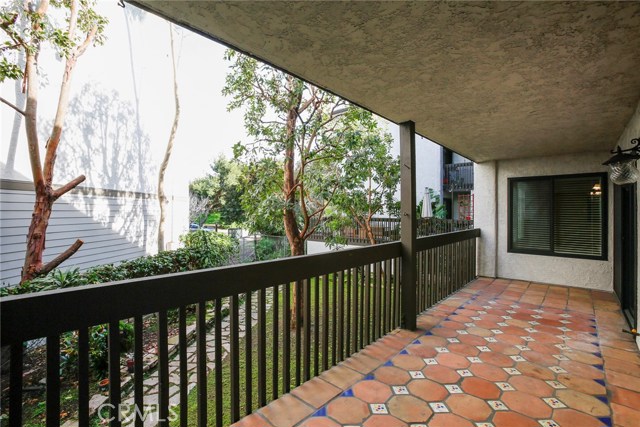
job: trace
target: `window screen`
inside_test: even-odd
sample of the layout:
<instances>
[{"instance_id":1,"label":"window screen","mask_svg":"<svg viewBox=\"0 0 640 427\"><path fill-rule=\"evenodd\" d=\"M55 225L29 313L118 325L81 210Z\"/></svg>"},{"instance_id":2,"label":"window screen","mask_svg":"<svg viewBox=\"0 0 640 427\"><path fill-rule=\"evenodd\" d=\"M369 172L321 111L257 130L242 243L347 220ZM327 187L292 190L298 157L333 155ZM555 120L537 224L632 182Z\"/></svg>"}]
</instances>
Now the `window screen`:
<instances>
[{"instance_id":1,"label":"window screen","mask_svg":"<svg viewBox=\"0 0 640 427\"><path fill-rule=\"evenodd\" d=\"M606 259L606 174L593 174L591 175L563 176L510 179L510 206L509 251L547 255Z\"/></svg>"}]
</instances>

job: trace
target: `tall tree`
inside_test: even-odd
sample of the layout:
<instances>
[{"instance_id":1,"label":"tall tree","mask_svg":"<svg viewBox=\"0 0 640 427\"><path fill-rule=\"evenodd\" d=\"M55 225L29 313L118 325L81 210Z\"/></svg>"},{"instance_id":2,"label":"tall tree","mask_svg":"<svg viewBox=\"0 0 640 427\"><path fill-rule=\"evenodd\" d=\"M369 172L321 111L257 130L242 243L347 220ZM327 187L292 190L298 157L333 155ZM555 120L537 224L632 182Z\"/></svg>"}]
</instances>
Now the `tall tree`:
<instances>
[{"instance_id":1,"label":"tall tree","mask_svg":"<svg viewBox=\"0 0 640 427\"><path fill-rule=\"evenodd\" d=\"M81 175L54 190L53 184L56 156L65 123L65 118L70 96L72 76L78 59L92 45L101 45L105 39L103 34L107 21L94 10L95 0L42 0L38 3L29 1L19 2L15 1L0 9L0 26L9 39L0 50L0 81L7 79L22 79L23 90L27 93L26 108L22 110L4 98L0 100L24 116L28 150L35 192L35 203L28 233L24 265L22 270L21 283L38 275L46 274L74 254L84 242L78 240L48 263L42 263L46 239L46 233L54 202L85 180L85 176ZM38 135L38 96L39 82L38 57L44 43L50 44L65 61L65 65L59 92L56 112L45 148L44 163L41 159L41 145ZM58 13L56 9L65 14L64 24L58 24L54 16ZM22 69L16 61L21 52L24 56L26 65Z\"/></svg>"},{"instance_id":2,"label":"tall tree","mask_svg":"<svg viewBox=\"0 0 640 427\"><path fill-rule=\"evenodd\" d=\"M356 129L349 132L345 137L345 144L346 152L336 172L340 177L340 184L334 198L334 205L338 211L332 220L342 225L359 225L365 232L370 244L377 244L372 223L375 214L380 214L391 207L400 179L400 166L398 157L391 154L392 136L382 131L374 121L362 121L370 126ZM333 227L339 229L343 227Z\"/></svg>"},{"instance_id":3,"label":"tall tree","mask_svg":"<svg viewBox=\"0 0 640 427\"><path fill-rule=\"evenodd\" d=\"M207 206L207 211L204 219L205 221L208 214L215 211L219 212L221 221L226 224L244 222L244 211L241 204L241 201L244 191L243 173L244 175L243 165L234 159L230 160L221 155L216 159L210 167L212 172L204 177L195 180L191 182L189 187L191 195L200 200L205 202Z\"/></svg>"},{"instance_id":4,"label":"tall tree","mask_svg":"<svg viewBox=\"0 0 640 427\"><path fill-rule=\"evenodd\" d=\"M280 210L285 233L293 256L304 254L305 241L319 225L340 184L334 172L337 164L345 153L343 134L371 116L362 114L362 110L323 90L237 52L227 51L226 58L231 61L231 70L227 77L223 94L233 97L228 109L245 108L245 129L254 141L237 147L236 154L250 165L258 182L275 183L276 193L267 198L265 194L254 198L266 212L276 209ZM264 191L264 187L257 185L247 188L248 192L256 194ZM279 165L271 168L259 166L264 164Z\"/></svg>"},{"instance_id":5,"label":"tall tree","mask_svg":"<svg viewBox=\"0 0 640 427\"><path fill-rule=\"evenodd\" d=\"M166 216L166 210L167 200L164 188L164 180L167 167L171 156L178 127L180 115L180 106L178 88L176 66L176 57L175 53L173 25L169 23L169 29L171 50L171 59L173 83L173 94L175 106L174 118L165 152L164 157L159 169L158 180L158 187L157 189L160 213L158 225L158 252L165 251L165 239L164 232Z\"/></svg>"}]
</instances>

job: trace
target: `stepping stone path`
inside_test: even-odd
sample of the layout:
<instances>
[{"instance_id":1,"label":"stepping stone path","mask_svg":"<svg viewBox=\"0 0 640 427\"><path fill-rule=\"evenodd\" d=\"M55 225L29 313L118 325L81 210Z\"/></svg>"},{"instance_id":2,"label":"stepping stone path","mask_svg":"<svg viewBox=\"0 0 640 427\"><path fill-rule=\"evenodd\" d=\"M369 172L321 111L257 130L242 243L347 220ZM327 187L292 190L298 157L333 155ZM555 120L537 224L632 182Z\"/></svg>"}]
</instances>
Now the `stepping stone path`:
<instances>
[{"instance_id":1,"label":"stepping stone path","mask_svg":"<svg viewBox=\"0 0 640 427\"><path fill-rule=\"evenodd\" d=\"M158 371L155 367L143 383L144 387L144 399L146 418L144 425L151 427L157 425L158 421ZM169 380L170 384L169 395L169 406L179 405L180 397L179 387L180 381L179 365L180 366L179 353L175 358L169 362ZM188 388L189 393L196 385L197 348L195 340L187 346ZM230 325L228 316L222 320L222 361L226 358L230 350ZM215 335L212 329L207 335L207 373L214 369L215 351L214 345ZM243 302L239 308L239 337L243 338L245 334L245 306ZM251 315L251 326L253 327L257 324L258 300L257 295L252 295ZM128 405L133 409L134 401L134 392L132 388L127 395L123 396L123 404ZM270 309L273 298L273 292L270 288L266 294L266 310ZM134 417L130 415L129 419L123 420L123 427L134 426ZM170 344L178 342L176 337L173 341L170 337ZM208 315L213 316L213 310L209 310ZM229 305L223 305L223 310ZM196 325L191 325L188 330Z\"/></svg>"}]
</instances>

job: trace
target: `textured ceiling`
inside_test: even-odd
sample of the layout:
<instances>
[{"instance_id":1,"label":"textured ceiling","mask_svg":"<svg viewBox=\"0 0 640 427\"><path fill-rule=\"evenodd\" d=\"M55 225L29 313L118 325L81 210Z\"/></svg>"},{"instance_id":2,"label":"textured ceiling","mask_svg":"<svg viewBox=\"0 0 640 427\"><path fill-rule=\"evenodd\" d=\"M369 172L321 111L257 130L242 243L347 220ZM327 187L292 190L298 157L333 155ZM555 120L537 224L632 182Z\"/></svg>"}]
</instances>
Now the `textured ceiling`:
<instances>
[{"instance_id":1,"label":"textured ceiling","mask_svg":"<svg viewBox=\"0 0 640 427\"><path fill-rule=\"evenodd\" d=\"M418 133L478 162L494 159L526 157L609 149L615 144L640 100L640 2L599 3L595 2L487 2L247 2L131 0L131 2L208 36L244 51L359 104L395 122L414 120Z\"/></svg>"}]
</instances>

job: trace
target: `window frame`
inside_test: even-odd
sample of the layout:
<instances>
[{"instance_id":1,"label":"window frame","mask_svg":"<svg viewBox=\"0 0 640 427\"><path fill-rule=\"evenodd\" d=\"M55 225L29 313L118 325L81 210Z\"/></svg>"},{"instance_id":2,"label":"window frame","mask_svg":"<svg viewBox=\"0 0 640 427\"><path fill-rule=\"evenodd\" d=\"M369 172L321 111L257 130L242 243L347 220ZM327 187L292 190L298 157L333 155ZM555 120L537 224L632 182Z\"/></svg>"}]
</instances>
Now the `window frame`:
<instances>
[{"instance_id":1,"label":"window frame","mask_svg":"<svg viewBox=\"0 0 640 427\"><path fill-rule=\"evenodd\" d=\"M608 178L606 172L594 172L592 173L569 174L557 175L546 175L522 177L512 177L508 178L508 201L507 199L508 219L507 225L508 231L508 253L514 253L580 259L600 260L604 261L608 260L608 209L609 202L608 195ZM555 252L554 241L555 213L554 199L555 189L555 182L557 179L570 178L581 178L583 177L599 177L601 181L601 216L602 220L601 231L602 247L601 245L602 256L597 256L560 253ZM550 232L551 239L550 246L551 250L542 250L522 249L514 247L512 226L513 222L514 205L513 200L515 183L525 181L539 181L548 179L551 183L551 189L549 199L551 211Z\"/></svg>"}]
</instances>

